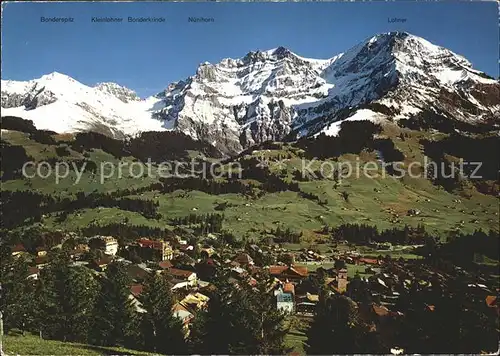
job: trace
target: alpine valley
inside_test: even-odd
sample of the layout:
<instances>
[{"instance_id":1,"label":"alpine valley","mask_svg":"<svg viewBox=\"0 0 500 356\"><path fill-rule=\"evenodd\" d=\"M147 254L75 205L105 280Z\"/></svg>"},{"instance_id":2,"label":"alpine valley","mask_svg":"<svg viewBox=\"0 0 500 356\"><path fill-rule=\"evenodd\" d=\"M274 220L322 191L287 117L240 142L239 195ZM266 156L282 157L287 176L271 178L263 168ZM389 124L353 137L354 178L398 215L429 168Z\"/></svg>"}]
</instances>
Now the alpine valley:
<instances>
[{"instance_id":1,"label":"alpine valley","mask_svg":"<svg viewBox=\"0 0 500 356\"><path fill-rule=\"evenodd\" d=\"M103 83L90 87L58 72L25 82L2 80L1 91L0 304L4 325L6 355L51 354L217 355L458 354L493 354L499 349L499 244L500 84L459 55L406 32L379 34L330 59L309 59L282 47L249 53L241 58L201 64L193 76L167 86L164 91L144 99L116 83Z\"/></svg>"},{"instance_id":2,"label":"alpine valley","mask_svg":"<svg viewBox=\"0 0 500 356\"><path fill-rule=\"evenodd\" d=\"M403 32L392 32L374 36L342 53L327 59L304 58L282 47L264 51L250 52L240 59L224 59L218 64L201 63L193 76L171 84L163 91L152 97L141 99L131 90L114 83L104 83L89 87L65 75L56 72L25 82L1 80L1 103L3 116L15 116L32 120L37 128L59 132L95 131L117 138L146 131L178 130L196 139L207 141L226 154L238 153L252 145L267 141L294 140L303 136L311 136L323 132L328 135L336 135L343 120L368 120L383 124L400 121L430 118L436 122L445 122L457 129L482 126L498 129L500 113L500 85L498 81L475 69L465 58L416 36Z\"/></svg>"}]
</instances>

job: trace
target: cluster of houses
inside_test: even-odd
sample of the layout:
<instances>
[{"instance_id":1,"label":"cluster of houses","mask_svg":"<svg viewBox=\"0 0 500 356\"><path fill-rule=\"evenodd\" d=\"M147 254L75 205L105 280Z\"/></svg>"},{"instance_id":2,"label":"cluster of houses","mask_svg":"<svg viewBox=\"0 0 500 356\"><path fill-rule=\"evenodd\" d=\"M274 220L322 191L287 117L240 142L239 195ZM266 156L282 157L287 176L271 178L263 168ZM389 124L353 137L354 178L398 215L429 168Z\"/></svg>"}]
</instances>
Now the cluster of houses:
<instances>
[{"instance_id":1,"label":"cluster of houses","mask_svg":"<svg viewBox=\"0 0 500 356\"><path fill-rule=\"evenodd\" d=\"M288 264L282 263L258 267L249 253L263 253L256 245L250 245L250 251L240 250L219 251L209 244L194 246L179 238L169 241L140 238L122 245L113 236L94 236L85 243L73 244L69 252L73 264L87 266L97 273L103 273L112 261L122 261L126 266L128 274L133 282L130 288L130 296L138 312L144 312L139 300L144 287L144 281L151 272L162 274L169 278L176 300L173 310L175 315L182 320L186 335L188 335L191 322L198 312L206 308L213 285L206 281L214 274L217 266L224 265L230 270L229 282L245 282L255 287L263 271L272 277L273 282L269 289L275 299L277 309L289 314L312 316L319 300L318 287L313 278L321 270L327 288L332 293L353 295L356 290L363 288L369 292L372 301L368 307L363 307L363 313L376 324L389 317L397 317L400 313L395 306L399 296L417 280L421 289L430 286L433 280L446 280L445 276L441 276L430 269L423 272L422 267L416 270L400 261L387 262L379 258L365 258L356 253L346 253L335 256L337 267L319 269L310 272L306 264L295 263L295 257L314 263L324 261L326 257L316 252L305 249L292 258ZM12 256L28 255L32 261L28 278L38 278L40 270L50 263L50 255L46 248L39 247L29 252L21 245L11 246ZM470 283L469 288L483 298L488 306L498 311L497 291L490 290L483 283ZM348 278L348 267L364 265L364 273L353 278ZM274 250L270 248L268 252L274 254ZM434 307L429 305L430 311Z\"/></svg>"}]
</instances>

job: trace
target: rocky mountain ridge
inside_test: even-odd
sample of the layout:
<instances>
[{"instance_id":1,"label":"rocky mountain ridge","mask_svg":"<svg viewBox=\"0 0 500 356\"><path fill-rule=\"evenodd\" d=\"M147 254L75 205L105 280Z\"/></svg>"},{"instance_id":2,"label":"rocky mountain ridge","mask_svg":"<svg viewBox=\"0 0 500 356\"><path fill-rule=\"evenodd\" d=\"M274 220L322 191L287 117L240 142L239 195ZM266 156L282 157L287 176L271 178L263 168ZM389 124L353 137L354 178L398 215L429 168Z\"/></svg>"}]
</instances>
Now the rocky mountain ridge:
<instances>
[{"instance_id":1,"label":"rocky mountain ridge","mask_svg":"<svg viewBox=\"0 0 500 356\"><path fill-rule=\"evenodd\" d=\"M319 134L336 135L341 121L365 119L380 122L413 118L430 113L454 121L474 125L487 122L497 126L500 121L500 83L478 71L463 57L416 36L403 32L391 32L371 37L345 52L328 59L316 59L304 58L283 47L262 51L253 51L239 59L224 59L216 64L202 63L192 77L170 84L163 92L141 101L133 91L113 83L104 83L91 88L61 74L52 74L30 82L2 81L2 115L13 115L33 120L37 127L57 131L100 130L115 136L151 130L179 130L195 138L207 141L228 153L238 152L256 143L271 140L295 139L299 137ZM48 120L57 107L62 107L58 114L61 120Z\"/></svg>"}]
</instances>

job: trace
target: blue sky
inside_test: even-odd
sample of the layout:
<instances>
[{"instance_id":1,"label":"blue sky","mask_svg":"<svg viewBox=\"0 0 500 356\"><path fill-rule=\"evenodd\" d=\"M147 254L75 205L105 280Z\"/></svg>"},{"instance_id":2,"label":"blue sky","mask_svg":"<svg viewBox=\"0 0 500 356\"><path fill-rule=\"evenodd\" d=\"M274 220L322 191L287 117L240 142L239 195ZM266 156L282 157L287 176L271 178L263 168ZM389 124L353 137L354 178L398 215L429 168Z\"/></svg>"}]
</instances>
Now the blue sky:
<instances>
[{"instance_id":1,"label":"blue sky","mask_svg":"<svg viewBox=\"0 0 500 356\"><path fill-rule=\"evenodd\" d=\"M448 48L468 58L476 68L498 78L499 37L497 5L493 2L393 2L225 3L110 3L88 2L84 3L3 3L2 60L2 79L29 80L54 71L61 72L89 85L105 81L112 81L136 90L140 96L154 95L172 82L191 76L200 63L206 61L214 63L226 57L241 57L251 50L272 48L282 45L305 57L327 58L346 50L374 34L391 31L406 31ZM91 16L127 17L132 16L163 16L167 22L146 24L128 23L91 23ZM76 22L66 24L40 23L40 16L72 16ZM186 20L191 16L214 17L215 23L190 23ZM386 20L393 17L406 18L406 24L391 24Z\"/></svg>"}]
</instances>

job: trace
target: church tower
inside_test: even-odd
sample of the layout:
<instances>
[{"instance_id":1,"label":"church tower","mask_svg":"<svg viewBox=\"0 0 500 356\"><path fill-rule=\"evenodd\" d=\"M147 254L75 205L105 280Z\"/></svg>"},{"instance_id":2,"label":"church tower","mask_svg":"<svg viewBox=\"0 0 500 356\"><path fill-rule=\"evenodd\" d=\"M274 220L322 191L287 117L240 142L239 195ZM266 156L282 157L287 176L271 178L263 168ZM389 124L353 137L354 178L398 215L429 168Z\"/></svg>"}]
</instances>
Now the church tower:
<instances>
[{"instance_id":1,"label":"church tower","mask_svg":"<svg viewBox=\"0 0 500 356\"><path fill-rule=\"evenodd\" d=\"M343 268L339 270L337 276L337 288L340 293L342 293L346 292L347 288L347 269L345 268Z\"/></svg>"}]
</instances>

